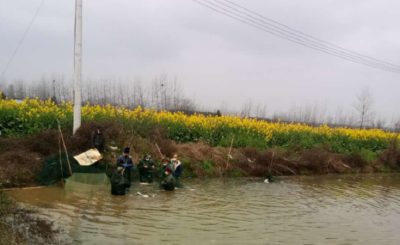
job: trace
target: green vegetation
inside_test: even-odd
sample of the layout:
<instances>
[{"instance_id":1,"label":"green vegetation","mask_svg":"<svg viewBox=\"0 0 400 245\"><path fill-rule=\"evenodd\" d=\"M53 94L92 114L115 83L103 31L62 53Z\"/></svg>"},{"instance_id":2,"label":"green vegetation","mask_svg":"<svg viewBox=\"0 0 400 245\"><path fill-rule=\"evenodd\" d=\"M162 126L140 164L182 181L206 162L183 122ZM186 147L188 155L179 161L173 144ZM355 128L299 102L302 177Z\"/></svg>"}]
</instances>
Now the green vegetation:
<instances>
[{"instance_id":1,"label":"green vegetation","mask_svg":"<svg viewBox=\"0 0 400 245\"><path fill-rule=\"evenodd\" d=\"M140 136L144 138L156 128L163 129L168 138L178 143L186 143L203 141L212 146L230 147L232 136L236 135L233 144L233 148L249 147L261 150L273 148L280 148L287 149L294 143L304 149L313 149L327 146L335 153L340 153L348 155L352 153L365 152L379 153L388 149L390 142L397 134L377 129L365 129L331 128L325 125L316 127L300 124L290 124L278 122L268 122L260 120L235 116L207 116L196 114L190 116L179 112L173 113L164 111L144 110L139 107L134 110L128 110L123 107L119 108L108 105L104 106L95 106L87 105L82 108L82 121L111 122L120 124L129 134ZM71 103L56 104L50 100L46 101L30 100L26 99L23 103L19 104L12 100L0 99L0 135L11 137L31 135L52 128L57 128L57 120L59 120L62 128L71 128L73 108ZM373 159L368 154L367 159Z\"/></svg>"}]
</instances>

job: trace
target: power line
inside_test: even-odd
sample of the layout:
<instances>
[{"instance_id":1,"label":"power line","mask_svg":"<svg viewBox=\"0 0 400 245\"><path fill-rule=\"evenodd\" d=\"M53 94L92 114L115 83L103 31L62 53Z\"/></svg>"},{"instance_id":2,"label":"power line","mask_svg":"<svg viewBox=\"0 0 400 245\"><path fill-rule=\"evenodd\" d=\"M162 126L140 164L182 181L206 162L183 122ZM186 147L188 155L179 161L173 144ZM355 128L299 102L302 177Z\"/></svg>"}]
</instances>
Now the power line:
<instances>
[{"instance_id":1,"label":"power line","mask_svg":"<svg viewBox=\"0 0 400 245\"><path fill-rule=\"evenodd\" d=\"M267 22L261 19L254 17L254 16L239 10L233 7L223 3L217 0L214 1L224 6L234 10L249 17L267 25L277 29L281 31L277 31L277 32L294 37L299 38L306 41L327 49L333 50L343 54L347 56L350 56L359 60L360 60L380 66L397 69L400 71L400 67L395 67L397 66L391 67L390 67L384 64L387 62L379 62L371 61L371 59L366 58L365 59L363 55L354 55L352 51L338 47L332 44L326 43L329 45L323 44L327 42L321 41L314 41L317 38L314 38L305 34L302 34L309 37L310 37L314 40L311 40L308 38L292 32L285 30L285 29L273 24ZM223 9L223 8L210 2L206 0L203 0L210 4L220 8ZM224 11L227 11L233 14L237 14L232 12L228 10L224 9ZM272 28L264 26L265 27L271 30L275 31L277 30L272 29Z\"/></svg>"},{"instance_id":2,"label":"power line","mask_svg":"<svg viewBox=\"0 0 400 245\"><path fill-rule=\"evenodd\" d=\"M384 65L368 60L363 59L348 53L342 52L344 51L334 49L325 45L322 45L313 41L307 40L309 39L303 40L300 39L304 39L303 37L297 38L299 37L294 34L295 36L287 34L285 31L278 31L274 29L259 23L253 20L230 11L218 5L212 3L207 0L203 0L208 3L210 3L209 4L219 8L226 12L238 17L249 21L255 23L253 24L259 25L273 32L295 40L299 42L307 44L317 48L322 49L338 54L342 55L353 60L360 61L367 64L372 65L378 68L383 68L397 72L400 72L400 69L395 68Z\"/></svg>"},{"instance_id":3,"label":"power line","mask_svg":"<svg viewBox=\"0 0 400 245\"><path fill-rule=\"evenodd\" d=\"M371 67L391 72L400 74L399 70L395 68L378 66L377 64L373 64L363 61L357 60L353 57L348 57L351 55L344 55L339 53L335 51L327 50L326 48L322 48L317 46L292 37L285 34L281 35L274 32L264 29L266 27L258 23L256 23L256 25L235 17L231 15L216 9L210 6L200 2L196 0L192 0L197 3L213 10L214 11L224 15L228 17L239 21L250 26L251 26L268 33L282 38L287 40L307 47L316 50L323 52L327 54L341 58L350 61L357 63L358 63ZM235 14L234 14L235 16L239 16L241 18L245 18L239 15ZM250 21L254 22L255 21L250 20Z\"/></svg>"},{"instance_id":4,"label":"power line","mask_svg":"<svg viewBox=\"0 0 400 245\"><path fill-rule=\"evenodd\" d=\"M376 59L372 57L361 54L345 48L343 48L334 44L324 41L318 38L312 36L305 33L292 28L286 25L279 22L273 20L257 13L250 10L244 7L233 2L228 0L223 0L233 5L245 10L262 18L279 25L284 27L288 29L308 37L319 41L324 43L335 47L352 53L358 55L368 58L372 60L387 64L395 67L400 68L400 66L396 65L383 61Z\"/></svg>"},{"instance_id":5,"label":"power line","mask_svg":"<svg viewBox=\"0 0 400 245\"><path fill-rule=\"evenodd\" d=\"M46 0L43 0L40 5L35 14L28 27L23 35L14 52L8 62L0 77L1 78L3 77L9 66L18 50L20 46L25 38L25 37L30 29L34 21L43 5L45 1Z\"/></svg>"},{"instance_id":6,"label":"power line","mask_svg":"<svg viewBox=\"0 0 400 245\"><path fill-rule=\"evenodd\" d=\"M321 48L313 43L308 42L289 35L285 33L280 32L258 23L252 20L237 14L225 9L220 6L213 4L206 0L203 0L210 4L222 9L227 12L220 11L214 8L194 0L196 2L217 12L227 16L234 19L238 20L246 24L257 28L268 33L299 44L319 51L332 55L354 62L362 64L387 71L398 73L400 70L396 69L397 68L388 67L384 65L363 60L360 61L358 57L345 53L341 53L336 50L329 48L327 48L331 50L328 50L324 47ZM234 15L241 18L241 19L236 18L226 13L226 12L233 14ZM256 24L257 26L246 21L241 20L246 19ZM259 26L265 27L261 29ZM270 29L266 31L264 28Z\"/></svg>"}]
</instances>

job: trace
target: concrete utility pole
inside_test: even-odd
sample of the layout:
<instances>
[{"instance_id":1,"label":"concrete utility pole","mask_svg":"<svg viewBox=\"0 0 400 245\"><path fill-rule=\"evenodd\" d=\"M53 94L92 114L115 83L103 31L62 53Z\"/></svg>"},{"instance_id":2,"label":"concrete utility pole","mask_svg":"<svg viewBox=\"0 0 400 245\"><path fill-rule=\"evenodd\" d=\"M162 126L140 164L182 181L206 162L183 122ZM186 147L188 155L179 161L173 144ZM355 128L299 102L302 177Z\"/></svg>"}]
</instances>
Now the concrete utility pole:
<instances>
[{"instance_id":1,"label":"concrete utility pole","mask_svg":"<svg viewBox=\"0 0 400 245\"><path fill-rule=\"evenodd\" d=\"M73 131L73 135L81 125L81 102L82 104L81 95L81 91L82 69L82 0L76 0L75 7L75 34L74 57L74 75L73 96L74 110Z\"/></svg>"}]
</instances>

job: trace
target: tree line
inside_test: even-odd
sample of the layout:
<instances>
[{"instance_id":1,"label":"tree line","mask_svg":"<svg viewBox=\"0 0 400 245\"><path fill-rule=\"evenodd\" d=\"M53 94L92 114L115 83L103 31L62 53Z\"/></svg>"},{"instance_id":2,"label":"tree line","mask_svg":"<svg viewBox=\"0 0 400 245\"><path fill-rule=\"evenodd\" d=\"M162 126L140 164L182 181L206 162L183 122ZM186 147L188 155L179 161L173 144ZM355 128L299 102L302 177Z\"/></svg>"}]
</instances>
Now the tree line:
<instances>
[{"instance_id":1,"label":"tree line","mask_svg":"<svg viewBox=\"0 0 400 245\"><path fill-rule=\"evenodd\" d=\"M145 81L139 78L132 80L134 81L110 78L97 80L91 79L85 79L82 83L82 101L83 105L87 103L95 105L104 105L109 104L115 106L119 106L123 105L129 109L133 109L139 106L146 108L154 108L158 110L173 110L195 111L197 107L193 99L186 97L182 85L178 81L177 77L170 78L166 74L162 74L149 81ZM42 76L40 80L36 82L27 84L23 80L18 79L10 83L4 82L0 84L0 91L6 94L9 99L16 99L21 100L27 97L33 98L37 97L41 100L47 100L50 98L57 103L61 103L64 101L72 101L73 92L72 89L72 81L67 80L63 75L53 75L49 77Z\"/></svg>"},{"instance_id":2,"label":"tree line","mask_svg":"<svg viewBox=\"0 0 400 245\"><path fill-rule=\"evenodd\" d=\"M334 110L329 110L327 103L308 103L301 105L294 105L284 112L276 112L269 114L266 104L256 103L251 99L246 100L239 109L231 110L225 102L218 108L211 109L203 107L187 96L182 85L175 76L171 77L164 73L149 81L138 78L131 80L126 80L113 78L95 79L85 79L82 83L82 98L83 104L105 105L124 106L129 109L133 109L139 106L143 108L153 108L158 110L183 111L189 114L196 112L210 113L216 115L239 115L245 117L252 117L270 121L277 121L303 123L313 126L325 124L334 127L369 128L377 128L395 131L400 131L400 118L381 118L376 116L374 107L375 101L372 93L368 88L364 88L356 96L350 112L346 111L340 106ZM46 100L50 98L55 102L72 101L72 82L61 75L53 75L49 77L42 76L37 82L29 84L20 79L10 82L0 81L0 89L8 98L21 100L27 97L33 98L37 97L42 100Z\"/></svg>"}]
</instances>

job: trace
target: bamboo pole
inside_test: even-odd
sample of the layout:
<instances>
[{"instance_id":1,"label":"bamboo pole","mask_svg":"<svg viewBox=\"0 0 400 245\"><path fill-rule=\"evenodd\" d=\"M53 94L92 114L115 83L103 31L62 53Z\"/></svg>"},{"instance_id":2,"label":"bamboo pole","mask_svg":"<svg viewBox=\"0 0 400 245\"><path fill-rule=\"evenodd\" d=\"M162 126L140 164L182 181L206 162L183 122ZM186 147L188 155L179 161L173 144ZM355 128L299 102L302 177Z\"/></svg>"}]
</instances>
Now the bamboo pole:
<instances>
[{"instance_id":1,"label":"bamboo pole","mask_svg":"<svg viewBox=\"0 0 400 245\"><path fill-rule=\"evenodd\" d=\"M59 121L57 118L58 127L60 136L63 144L64 150L65 151L68 164L71 176L72 176L73 173L72 170L69 160L67 149L63 136L60 125Z\"/></svg>"},{"instance_id":2,"label":"bamboo pole","mask_svg":"<svg viewBox=\"0 0 400 245\"><path fill-rule=\"evenodd\" d=\"M276 151L276 148L275 150L277 143L275 139L274 142L274 146L272 150L273 151L272 154L271 161L268 168L268 172L271 173L274 162L275 159L274 159Z\"/></svg>"},{"instance_id":3,"label":"bamboo pole","mask_svg":"<svg viewBox=\"0 0 400 245\"><path fill-rule=\"evenodd\" d=\"M227 171L229 166L229 160L231 156L232 146L233 148L234 139L235 135L233 134L230 147L229 152L227 156L227 161L225 171Z\"/></svg>"},{"instance_id":4,"label":"bamboo pole","mask_svg":"<svg viewBox=\"0 0 400 245\"><path fill-rule=\"evenodd\" d=\"M397 159L398 145L398 141L399 135L400 133L397 133L393 141L393 157L392 162L393 160L393 165L396 165L397 163Z\"/></svg>"},{"instance_id":5,"label":"bamboo pole","mask_svg":"<svg viewBox=\"0 0 400 245\"><path fill-rule=\"evenodd\" d=\"M164 159L164 157L157 143L155 145L160 155L162 160Z\"/></svg>"},{"instance_id":6,"label":"bamboo pole","mask_svg":"<svg viewBox=\"0 0 400 245\"><path fill-rule=\"evenodd\" d=\"M59 135L59 155L60 165L61 175L62 181L61 179L62 185L63 189L65 187L64 184L63 172L62 163L61 148L61 135Z\"/></svg>"}]
</instances>

